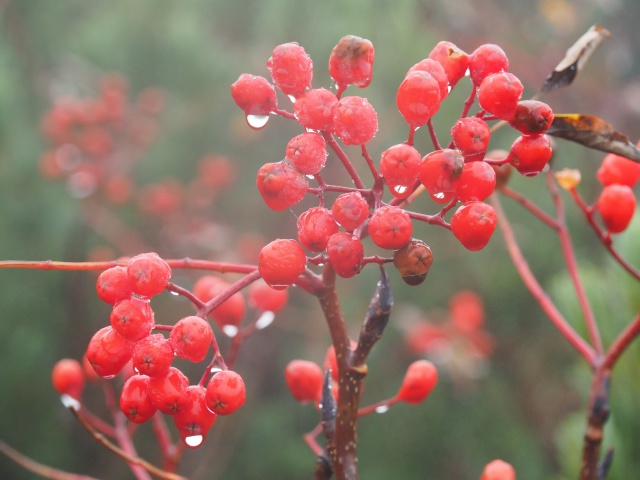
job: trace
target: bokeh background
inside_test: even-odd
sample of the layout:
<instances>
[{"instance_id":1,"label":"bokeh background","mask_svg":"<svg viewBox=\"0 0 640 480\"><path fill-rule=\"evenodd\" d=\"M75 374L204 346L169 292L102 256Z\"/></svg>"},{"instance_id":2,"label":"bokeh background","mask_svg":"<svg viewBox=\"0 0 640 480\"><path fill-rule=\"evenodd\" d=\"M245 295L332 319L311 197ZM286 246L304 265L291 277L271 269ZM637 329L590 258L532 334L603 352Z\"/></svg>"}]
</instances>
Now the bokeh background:
<instances>
[{"instance_id":1,"label":"bokeh background","mask_svg":"<svg viewBox=\"0 0 640 480\"><path fill-rule=\"evenodd\" d=\"M571 87L551 94L545 99L557 112L597 113L635 140L640 139L640 37L635 20L640 17L640 4L634 0L545 0L512 2L505 0L376 1L242 0L55 2L43 0L2 0L0 12L0 259L79 261L135 254L144 245L164 256L246 261L260 242L295 234L293 213L273 213L263 205L254 186L255 173L262 163L281 160L287 140L300 131L293 123L275 117L260 131L251 130L229 96L229 85L243 72L269 76L265 64L275 45L297 40L315 60L314 87L331 85L326 66L330 50L344 34L355 34L370 39L376 48L373 83L363 92L378 111L381 130L369 147L373 155L406 138L406 128L394 104L396 90L409 67L425 57L438 40L450 40L469 53L482 43L501 44L530 96L534 94L567 49L592 23L603 23L612 33ZM420 406L398 405L386 413L361 419L359 449L361 479L476 479L487 462L499 457L515 465L520 479L569 479L577 476L589 376L585 365L552 327L524 289L509 260L499 233L482 253L466 252L447 231L419 226L416 232L432 246L436 260L425 284L411 289L392 273L397 306L384 339L371 356L364 405L395 394L407 365L418 357L406 348L404 336L413 321L443 317L450 297L461 289L473 289L485 299L486 329L496 342L492 355L481 361L463 350L441 359L441 382L430 398ZM95 297L93 273L4 270L0 272L0 438L38 462L104 479L130 478L128 468L94 442L63 408L50 384L50 369L60 357L81 358L91 335L108 321L109 308ZM313 408L296 404L286 390L282 373L288 360L302 358L322 363L329 340L314 300L293 290L290 304L271 327L249 339L236 364L248 385L248 404L232 417L219 419L202 449L185 453L182 473L194 479L309 479L314 459L301 437L319 421ZM136 184L129 201L119 206L103 202L98 194L43 175L41 156L50 146L41 133L41 119L59 97L96 97L102 76L116 72L128 81L130 99L153 86L164 91L164 107L130 174ZM568 213L584 278L607 342L632 316L640 304L640 290L604 254L573 205ZM640 472L639 349L634 345L616 368L606 446L616 446L612 479L629 480ZM516 206L504 200L531 266L572 323L582 330L578 310L553 235ZM350 330L355 337L377 279L373 268L340 285ZM203 194L204 204L159 216L144 212L142 194L162 182L172 182L184 197ZM599 189L592 176L603 155L560 141L554 162L583 170L581 193L594 200ZM228 158L234 180L211 195L188 192L203 157L213 154ZM469 91L466 84L452 93L434 121L444 139ZM153 301L157 318L168 324L191 312L185 303L168 295ZM531 179L513 178L513 185L549 207L542 177ZM637 241L640 224L615 241L636 266L640 263ZM159 460L147 425L136 433L136 443L144 458ZM0 455L0 478L17 479L35 478ZM505 128L492 138L492 148L507 148L515 136ZM94 385L84 394L86 403L101 413L101 392ZM190 287L198 276L176 271L175 282ZM416 145L427 152L426 132L419 132ZM348 150L358 165L358 151Z\"/></svg>"}]
</instances>

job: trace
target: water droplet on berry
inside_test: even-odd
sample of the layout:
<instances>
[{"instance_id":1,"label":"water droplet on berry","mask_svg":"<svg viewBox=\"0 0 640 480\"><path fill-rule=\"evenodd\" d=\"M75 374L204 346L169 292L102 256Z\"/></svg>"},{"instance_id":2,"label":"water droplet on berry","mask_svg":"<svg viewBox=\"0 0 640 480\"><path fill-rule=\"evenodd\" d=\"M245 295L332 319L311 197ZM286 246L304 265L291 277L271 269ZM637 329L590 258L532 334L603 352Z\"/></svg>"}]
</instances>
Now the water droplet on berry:
<instances>
[{"instance_id":1,"label":"water droplet on berry","mask_svg":"<svg viewBox=\"0 0 640 480\"><path fill-rule=\"evenodd\" d=\"M439 192L435 194L432 196L438 199L444 199L445 197L445 193L443 192Z\"/></svg>"},{"instance_id":2,"label":"water droplet on berry","mask_svg":"<svg viewBox=\"0 0 640 480\"><path fill-rule=\"evenodd\" d=\"M60 399L63 405L67 408L72 409L76 411L80 410L81 405L79 401L69 395L65 394L64 394L60 396Z\"/></svg>"},{"instance_id":3,"label":"water droplet on berry","mask_svg":"<svg viewBox=\"0 0 640 480\"><path fill-rule=\"evenodd\" d=\"M275 319L275 315L273 312L269 311L265 311L258 319L255 324L256 329L260 330L265 328L269 326L274 320Z\"/></svg>"},{"instance_id":4,"label":"water droplet on berry","mask_svg":"<svg viewBox=\"0 0 640 480\"><path fill-rule=\"evenodd\" d=\"M239 328L234 325L224 325L222 328L223 333L225 333L228 337L232 338L236 336L238 333L238 329Z\"/></svg>"},{"instance_id":5,"label":"water droplet on berry","mask_svg":"<svg viewBox=\"0 0 640 480\"><path fill-rule=\"evenodd\" d=\"M260 129L264 127L267 123L269 119L269 115L247 115L246 120L250 127L254 129Z\"/></svg>"},{"instance_id":6,"label":"water droplet on berry","mask_svg":"<svg viewBox=\"0 0 640 480\"><path fill-rule=\"evenodd\" d=\"M306 175L307 178L312 180L316 177L313 175L308 174L310 175Z\"/></svg>"},{"instance_id":7,"label":"water droplet on berry","mask_svg":"<svg viewBox=\"0 0 640 480\"><path fill-rule=\"evenodd\" d=\"M218 367L213 367L210 369L210 373L213 374L217 373L222 371L222 369Z\"/></svg>"},{"instance_id":8,"label":"water droplet on berry","mask_svg":"<svg viewBox=\"0 0 640 480\"><path fill-rule=\"evenodd\" d=\"M381 414L385 413L389 410L389 406L387 405L381 405L375 408L375 412Z\"/></svg>"},{"instance_id":9,"label":"water droplet on berry","mask_svg":"<svg viewBox=\"0 0 640 480\"><path fill-rule=\"evenodd\" d=\"M184 438L184 442L187 446L192 447L197 447L201 445L203 441L203 436L201 435L194 435L192 436L186 437Z\"/></svg>"},{"instance_id":10,"label":"water droplet on berry","mask_svg":"<svg viewBox=\"0 0 640 480\"><path fill-rule=\"evenodd\" d=\"M466 77L470 76L470 70L468 67L465 72L465 76L468 76Z\"/></svg>"},{"instance_id":11,"label":"water droplet on berry","mask_svg":"<svg viewBox=\"0 0 640 480\"><path fill-rule=\"evenodd\" d=\"M452 89L451 85L448 85L447 90L448 88L448 93L450 93Z\"/></svg>"},{"instance_id":12,"label":"water droplet on berry","mask_svg":"<svg viewBox=\"0 0 640 480\"><path fill-rule=\"evenodd\" d=\"M408 188L407 186L399 185L395 186L394 185L393 189L396 193L401 195L402 194L406 192Z\"/></svg>"},{"instance_id":13,"label":"water droplet on berry","mask_svg":"<svg viewBox=\"0 0 640 480\"><path fill-rule=\"evenodd\" d=\"M101 377L106 380L112 379L115 378L116 375L109 375Z\"/></svg>"},{"instance_id":14,"label":"water droplet on berry","mask_svg":"<svg viewBox=\"0 0 640 480\"><path fill-rule=\"evenodd\" d=\"M170 294L175 296L179 296L179 293L178 292L170 291Z\"/></svg>"},{"instance_id":15,"label":"water droplet on berry","mask_svg":"<svg viewBox=\"0 0 640 480\"><path fill-rule=\"evenodd\" d=\"M289 100L293 103L297 102L296 101L296 97L293 95L288 95Z\"/></svg>"}]
</instances>

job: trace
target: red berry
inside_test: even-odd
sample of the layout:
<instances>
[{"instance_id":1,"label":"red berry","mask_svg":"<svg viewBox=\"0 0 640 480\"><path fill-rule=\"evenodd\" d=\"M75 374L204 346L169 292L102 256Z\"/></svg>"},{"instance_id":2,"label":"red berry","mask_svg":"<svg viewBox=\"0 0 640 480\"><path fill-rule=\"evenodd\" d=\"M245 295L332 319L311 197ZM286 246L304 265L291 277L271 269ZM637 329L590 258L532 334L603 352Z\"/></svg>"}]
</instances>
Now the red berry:
<instances>
[{"instance_id":1,"label":"red berry","mask_svg":"<svg viewBox=\"0 0 640 480\"><path fill-rule=\"evenodd\" d=\"M605 187L602 191L597 202L597 207L604 224L609 232L614 234L623 232L628 226L633 217L636 205L636 200L632 188L626 185L613 184Z\"/></svg>"},{"instance_id":2,"label":"red berry","mask_svg":"<svg viewBox=\"0 0 640 480\"><path fill-rule=\"evenodd\" d=\"M275 85L284 93L296 97L303 93L311 84L313 73L313 63L310 57L300 45L295 42L291 42L276 46L267 62L267 67L270 72Z\"/></svg>"},{"instance_id":3,"label":"red berry","mask_svg":"<svg viewBox=\"0 0 640 480\"><path fill-rule=\"evenodd\" d=\"M419 179L429 193L433 196L455 192L456 187L462 173L464 162L464 158L459 151L450 149L445 149L432 152L425 156L422 161L419 173Z\"/></svg>"},{"instance_id":4,"label":"red berry","mask_svg":"<svg viewBox=\"0 0 640 480\"><path fill-rule=\"evenodd\" d=\"M369 216L369 205L359 192L348 192L338 196L332 206L332 213L335 221L348 231L352 231L359 227Z\"/></svg>"},{"instance_id":5,"label":"red berry","mask_svg":"<svg viewBox=\"0 0 640 480\"><path fill-rule=\"evenodd\" d=\"M408 73L398 89L396 97L396 104L401 114L407 123L414 129L425 125L438 110L441 102L440 87L438 83L429 73L420 70Z\"/></svg>"},{"instance_id":6,"label":"red berry","mask_svg":"<svg viewBox=\"0 0 640 480\"><path fill-rule=\"evenodd\" d=\"M388 205L377 209L370 218L368 226L368 230L372 240L375 244L382 248L389 249L395 249L402 248L410 242L413 230L411 220L408 214L402 209L398 207Z\"/></svg>"},{"instance_id":7,"label":"red berry","mask_svg":"<svg viewBox=\"0 0 640 480\"><path fill-rule=\"evenodd\" d=\"M205 388L197 385L191 385L186 388L186 393L187 403L184 409L173 416L174 423L185 446L189 448L197 448L201 446L205 439L209 430L213 425L216 419L216 414L210 411L206 405L206 392Z\"/></svg>"},{"instance_id":8,"label":"red berry","mask_svg":"<svg viewBox=\"0 0 640 480\"><path fill-rule=\"evenodd\" d=\"M352 234L347 232L337 232L329 238L327 246L327 254L332 265L336 273L343 278L349 278L354 276L360 271L364 257L364 249L362 243L359 238Z\"/></svg>"},{"instance_id":9,"label":"red berry","mask_svg":"<svg viewBox=\"0 0 640 480\"><path fill-rule=\"evenodd\" d=\"M456 195L458 199L463 202L472 201L483 201L493 193L496 183L496 173L492 166L483 161L475 161L464 164L460 178L456 186Z\"/></svg>"},{"instance_id":10,"label":"red berry","mask_svg":"<svg viewBox=\"0 0 640 480\"><path fill-rule=\"evenodd\" d=\"M76 359L60 359L54 366L52 370L52 383L55 390L62 395L66 394L75 399L80 399L85 383L85 377L82 365Z\"/></svg>"},{"instance_id":11,"label":"red berry","mask_svg":"<svg viewBox=\"0 0 640 480\"><path fill-rule=\"evenodd\" d=\"M436 352L448 348L450 341L450 331L443 325L424 322L419 322L411 325L405 337L408 348L417 355L424 355Z\"/></svg>"},{"instance_id":12,"label":"red berry","mask_svg":"<svg viewBox=\"0 0 640 480\"><path fill-rule=\"evenodd\" d=\"M304 247L313 252L321 252L325 250L329 237L338 231L339 227L333 217L331 211L323 207L313 207L301 214L297 221L298 239Z\"/></svg>"},{"instance_id":13,"label":"red berry","mask_svg":"<svg viewBox=\"0 0 640 480\"><path fill-rule=\"evenodd\" d=\"M246 303L242 292L236 292L211 311L209 315L217 324L221 328L226 325L231 325L238 326L244 318L246 309ZM219 294L225 291L231 285L224 280L214 275L206 275L197 280L193 288L194 295L204 302L207 302Z\"/></svg>"},{"instance_id":14,"label":"red berry","mask_svg":"<svg viewBox=\"0 0 640 480\"><path fill-rule=\"evenodd\" d=\"M135 342L122 337L119 333L110 326L101 329L92 337L87 348L86 356L97 374L104 378L111 378L120 372L131 357Z\"/></svg>"},{"instance_id":15,"label":"red berry","mask_svg":"<svg viewBox=\"0 0 640 480\"><path fill-rule=\"evenodd\" d=\"M457 330L466 334L476 331L481 328L484 322L484 308L482 298L475 292L467 290L463 290L455 294L449 301L449 312L452 323Z\"/></svg>"},{"instance_id":16,"label":"red berry","mask_svg":"<svg viewBox=\"0 0 640 480\"><path fill-rule=\"evenodd\" d=\"M489 127L485 121L477 117L464 117L457 121L451 129L452 140L456 148L461 151L467 161L483 160L490 138L490 131Z\"/></svg>"},{"instance_id":17,"label":"red berry","mask_svg":"<svg viewBox=\"0 0 640 480\"><path fill-rule=\"evenodd\" d=\"M287 290L276 290L270 287L264 280L260 279L252 284L248 293L248 301L253 308L263 311L269 311L275 313L279 312L288 303L288 294Z\"/></svg>"},{"instance_id":18,"label":"red berry","mask_svg":"<svg viewBox=\"0 0 640 480\"><path fill-rule=\"evenodd\" d=\"M399 144L391 147L382 153L380 163L380 173L384 178L393 196L397 198L406 198L411 192L411 188L417 179L422 159L420 153L412 146L405 144Z\"/></svg>"},{"instance_id":19,"label":"red berry","mask_svg":"<svg viewBox=\"0 0 640 480\"><path fill-rule=\"evenodd\" d=\"M299 124L306 128L316 130L331 130L333 121L333 106L339 101L334 93L326 89L319 88L309 90L299 97L294 104L294 114Z\"/></svg>"},{"instance_id":20,"label":"red berry","mask_svg":"<svg viewBox=\"0 0 640 480\"><path fill-rule=\"evenodd\" d=\"M305 403L313 401L319 401L321 395L323 380L323 373L320 367L314 362L303 360L293 360L285 367L285 380L290 391L295 400L301 403Z\"/></svg>"},{"instance_id":21,"label":"red berry","mask_svg":"<svg viewBox=\"0 0 640 480\"><path fill-rule=\"evenodd\" d=\"M554 117L552 109L546 104L542 102L534 100L523 100L518 103L515 115L510 119L509 123L512 128L516 129L522 133L531 135L544 133L552 124Z\"/></svg>"},{"instance_id":22,"label":"red berry","mask_svg":"<svg viewBox=\"0 0 640 480\"><path fill-rule=\"evenodd\" d=\"M153 312L150 306L149 300L135 297L120 301L114 307L110 315L110 324L118 333L129 340L138 341L149 335L155 325Z\"/></svg>"},{"instance_id":23,"label":"red berry","mask_svg":"<svg viewBox=\"0 0 640 480\"><path fill-rule=\"evenodd\" d=\"M479 480L516 480L516 474L514 468L508 463L498 459L493 461L486 465Z\"/></svg>"},{"instance_id":24,"label":"red berry","mask_svg":"<svg viewBox=\"0 0 640 480\"><path fill-rule=\"evenodd\" d=\"M449 84L452 89L464 75L468 67L468 54L461 50L453 43L446 41L440 41L430 52L428 57L437 61L442 65L447 75Z\"/></svg>"},{"instance_id":25,"label":"red berry","mask_svg":"<svg viewBox=\"0 0 640 480\"><path fill-rule=\"evenodd\" d=\"M416 71L423 71L428 73L438 82L440 89L440 99L441 101L446 98L449 92L449 82L447 74L445 71L443 66L437 61L431 58L427 58L417 63L408 70L407 74Z\"/></svg>"},{"instance_id":26,"label":"red berry","mask_svg":"<svg viewBox=\"0 0 640 480\"><path fill-rule=\"evenodd\" d=\"M491 205L482 202L474 201L466 203L458 208L451 219L451 228L454 235L467 250L476 251L483 249L489 241L495 229L497 222L497 217L495 211Z\"/></svg>"},{"instance_id":27,"label":"red berry","mask_svg":"<svg viewBox=\"0 0 640 480\"><path fill-rule=\"evenodd\" d=\"M231 86L231 94L235 102L244 112L247 116L251 115L262 116L267 115L277 107L277 99L274 87L270 84L266 78L243 73Z\"/></svg>"},{"instance_id":28,"label":"red berry","mask_svg":"<svg viewBox=\"0 0 640 480\"><path fill-rule=\"evenodd\" d=\"M260 252L258 262L258 268L261 275L265 282L274 289L280 290L285 289L294 283L301 274L305 271L307 259L304 250L295 240L289 239L277 239L266 245Z\"/></svg>"},{"instance_id":29,"label":"red berry","mask_svg":"<svg viewBox=\"0 0 640 480\"><path fill-rule=\"evenodd\" d=\"M314 175L320 172L325 166L328 154L325 140L320 134L313 132L307 132L292 138L287 145L285 159L299 172L305 175Z\"/></svg>"},{"instance_id":30,"label":"red berry","mask_svg":"<svg viewBox=\"0 0 640 480\"><path fill-rule=\"evenodd\" d=\"M87 379L92 382L98 382L101 378L96 372L85 354L82 359L82 365L84 373Z\"/></svg>"},{"instance_id":31,"label":"red berry","mask_svg":"<svg viewBox=\"0 0 640 480\"><path fill-rule=\"evenodd\" d=\"M378 120L376 111L370 104L366 98L357 96L347 96L338 101L333 108L333 121L332 128L337 137L346 145L361 145L366 143L373 139L378 129Z\"/></svg>"},{"instance_id":32,"label":"red berry","mask_svg":"<svg viewBox=\"0 0 640 480\"><path fill-rule=\"evenodd\" d=\"M477 48L469 57L469 67L470 77L474 85L478 87L488 75L508 70L509 64L508 58L502 48L497 45L491 44L484 44Z\"/></svg>"},{"instance_id":33,"label":"red berry","mask_svg":"<svg viewBox=\"0 0 640 480\"><path fill-rule=\"evenodd\" d=\"M421 240L412 239L408 244L394 252L393 259L394 265L399 272L404 282L413 286L421 284L426 278L433 262L433 255L429 246Z\"/></svg>"},{"instance_id":34,"label":"red berry","mask_svg":"<svg viewBox=\"0 0 640 480\"><path fill-rule=\"evenodd\" d=\"M370 84L372 77L372 70L375 54L372 43L368 40L352 35L347 35L341 39L331 52L329 60L329 73L339 88L346 88L347 85L355 85L360 88L365 88Z\"/></svg>"},{"instance_id":35,"label":"red berry","mask_svg":"<svg viewBox=\"0 0 640 480\"><path fill-rule=\"evenodd\" d=\"M511 121L516 114L518 107L518 103L525 88L516 76L508 72L499 72L487 76L481 83L477 93L479 103L482 108L496 117L503 120Z\"/></svg>"},{"instance_id":36,"label":"red berry","mask_svg":"<svg viewBox=\"0 0 640 480\"><path fill-rule=\"evenodd\" d=\"M624 157L612 153L605 156L601 165L596 173L596 177L603 185L607 186L613 184L617 184L626 185L633 188L640 178L640 163L635 162Z\"/></svg>"},{"instance_id":37,"label":"red berry","mask_svg":"<svg viewBox=\"0 0 640 480\"><path fill-rule=\"evenodd\" d=\"M115 266L103 271L98 278L96 285L97 294L100 299L109 304L114 305L121 300L128 299L132 293L128 280L127 271L125 267L119 266Z\"/></svg>"},{"instance_id":38,"label":"red berry","mask_svg":"<svg viewBox=\"0 0 640 480\"><path fill-rule=\"evenodd\" d=\"M419 360L412 363L408 368L406 372L396 398L401 401L411 404L418 404L425 400L437 384L438 378L438 373L436 367L430 362L426 360Z\"/></svg>"},{"instance_id":39,"label":"red berry","mask_svg":"<svg viewBox=\"0 0 640 480\"><path fill-rule=\"evenodd\" d=\"M170 334L169 339L177 356L193 362L200 362L205 358L212 341L213 333L209 324L206 320L196 316L188 316L178 321L174 326Z\"/></svg>"},{"instance_id":40,"label":"red berry","mask_svg":"<svg viewBox=\"0 0 640 480\"><path fill-rule=\"evenodd\" d=\"M227 415L234 412L245 403L246 396L245 385L241 376L236 372L229 370L225 370L217 373L211 378L207 386L205 399L207 407L213 412L219 415Z\"/></svg>"},{"instance_id":41,"label":"red berry","mask_svg":"<svg viewBox=\"0 0 640 480\"><path fill-rule=\"evenodd\" d=\"M129 378L123 386L120 395L120 409L131 422L138 423L143 423L151 418L156 413L157 408L151 400L149 382L151 378L146 375L134 375Z\"/></svg>"},{"instance_id":42,"label":"red berry","mask_svg":"<svg viewBox=\"0 0 640 480\"><path fill-rule=\"evenodd\" d=\"M189 405L189 399L186 392L189 382L186 376L177 367L170 367L169 371L165 377L150 377L149 384L150 388L149 393L152 401L157 408L162 412L169 415L174 415L184 410Z\"/></svg>"},{"instance_id":43,"label":"red berry","mask_svg":"<svg viewBox=\"0 0 640 480\"><path fill-rule=\"evenodd\" d=\"M267 163L260 168L257 175L256 185L266 204L271 210L280 211L285 210L301 201L305 195L308 187L307 178L283 161L274 163Z\"/></svg>"},{"instance_id":44,"label":"red berry","mask_svg":"<svg viewBox=\"0 0 640 480\"><path fill-rule=\"evenodd\" d=\"M543 134L541 135L522 135L515 140L512 145L508 156L510 164L524 176L534 176L541 172L551 158L553 152L549 138Z\"/></svg>"},{"instance_id":45,"label":"red berry","mask_svg":"<svg viewBox=\"0 0 640 480\"><path fill-rule=\"evenodd\" d=\"M171 276L171 269L167 263L155 253L145 253L133 257L129 260L126 268L130 286L133 293L145 297L150 297L161 293L166 287Z\"/></svg>"},{"instance_id":46,"label":"red berry","mask_svg":"<svg viewBox=\"0 0 640 480\"><path fill-rule=\"evenodd\" d=\"M132 357L133 368L139 373L152 377L164 377L168 372L175 355L174 349L170 341L161 334L152 334L137 342L133 350Z\"/></svg>"}]
</instances>

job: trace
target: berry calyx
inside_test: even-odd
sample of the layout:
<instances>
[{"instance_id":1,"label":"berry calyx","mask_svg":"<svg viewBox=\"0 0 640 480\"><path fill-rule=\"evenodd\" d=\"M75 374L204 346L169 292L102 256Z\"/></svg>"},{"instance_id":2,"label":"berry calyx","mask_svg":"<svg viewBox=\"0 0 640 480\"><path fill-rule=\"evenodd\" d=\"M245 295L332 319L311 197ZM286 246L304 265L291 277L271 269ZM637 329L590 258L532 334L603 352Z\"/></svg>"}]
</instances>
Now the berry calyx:
<instances>
[{"instance_id":1,"label":"berry calyx","mask_svg":"<svg viewBox=\"0 0 640 480\"><path fill-rule=\"evenodd\" d=\"M417 239L412 239L408 244L394 252L393 259L394 265L399 272L404 282L412 286L419 285L425 280L433 262L433 255L429 246L421 240Z\"/></svg>"},{"instance_id":2,"label":"berry calyx","mask_svg":"<svg viewBox=\"0 0 640 480\"><path fill-rule=\"evenodd\" d=\"M185 446L192 449L199 448L203 443L210 429L213 425L216 419L216 414L208 409L206 405L206 389L197 385L192 385L187 387L185 391L186 403L184 409L173 416L174 423L178 430L181 438Z\"/></svg>"},{"instance_id":3,"label":"berry calyx","mask_svg":"<svg viewBox=\"0 0 640 480\"><path fill-rule=\"evenodd\" d=\"M75 399L80 399L85 383L85 376L83 367L76 359L61 359L53 366L51 377L53 387L61 395L68 395Z\"/></svg>"},{"instance_id":4,"label":"berry calyx","mask_svg":"<svg viewBox=\"0 0 640 480\"><path fill-rule=\"evenodd\" d=\"M165 289L171 277L171 269L167 263L155 253L151 252L138 255L131 258L128 262L126 268L129 281L129 285L133 293L143 297L151 297L160 293Z\"/></svg>"},{"instance_id":5,"label":"berry calyx","mask_svg":"<svg viewBox=\"0 0 640 480\"><path fill-rule=\"evenodd\" d=\"M213 412L219 415L227 415L234 412L245 403L246 396L245 385L241 376L236 372L229 370L225 370L217 373L211 378L207 386L205 399L207 407Z\"/></svg>"},{"instance_id":6,"label":"berry calyx","mask_svg":"<svg viewBox=\"0 0 640 480\"><path fill-rule=\"evenodd\" d=\"M267 62L267 67L271 75L275 85L284 93L296 97L303 93L311 84L313 73L313 63L311 58L299 44L295 42L280 44L274 50Z\"/></svg>"},{"instance_id":7,"label":"berry calyx","mask_svg":"<svg viewBox=\"0 0 640 480\"><path fill-rule=\"evenodd\" d=\"M364 248L359 238L351 233L345 232L337 232L329 238L327 246L327 254L336 274L344 278L350 278L359 273L364 257Z\"/></svg>"},{"instance_id":8,"label":"berry calyx","mask_svg":"<svg viewBox=\"0 0 640 480\"><path fill-rule=\"evenodd\" d=\"M414 362L408 367L399 390L396 397L399 400L411 404L418 404L424 401L435 387L438 380L438 373L436 367L430 362L426 360L419 360Z\"/></svg>"},{"instance_id":9,"label":"berry calyx","mask_svg":"<svg viewBox=\"0 0 640 480\"><path fill-rule=\"evenodd\" d=\"M120 301L114 307L110 315L110 324L118 333L129 340L138 341L149 335L155 324L153 313L151 309L149 300L133 297L132 298Z\"/></svg>"},{"instance_id":10,"label":"berry calyx","mask_svg":"<svg viewBox=\"0 0 640 480\"><path fill-rule=\"evenodd\" d=\"M169 415L174 415L184 410L188 406L189 400L186 393L189 382L187 378L182 371L175 367L170 367L169 371L165 377L150 377L149 384L150 388L149 393L153 404L162 412Z\"/></svg>"},{"instance_id":11,"label":"berry calyx","mask_svg":"<svg viewBox=\"0 0 640 480\"><path fill-rule=\"evenodd\" d=\"M293 360L285 367L285 380L290 391L295 400L301 403L316 402L321 398L321 393L323 381L323 373L319 365L313 362L305 360Z\"/></svg>"},{"instance_id":12,"label":"berry calyx","mask_svg":"<svg viewBox=\"0 0 640 480\"><path fill-rule=\"evenodd\" d=\"M354 85L360 88L365 88L370 84L372 77L372 70L375 54L373 46L370 41L354 35L347 35L342 38L332 50L329 60L329 73L338 86L338 88L343 90L347 85Z\"/></svg>"},{"instance_id":13,"label":"berry calyx","mask_svg":"<svg viewBox=\"0 0 640 480\"><path fill-rule=\"evenodd\" d=\"M266 205L274 211L281 211L287 209L301 201L305 195L308 187L308 183L305 176L283 161L274 163L268 163L264 165L259 169L256 180L256 185Z\"/></svg>"},{"instance_id":14,"label":"berry calyx","mask_svg":"<svg viewBox=\"0 0 640 480\"><path fill-rule=\"evenodd\" d=\"M150 388L149 384L150 378L146 375L132 375L124 384L121 391L119 403L120 409L131 422L136 423L143 423L148 420L156 413L157 409L150 396Z\"/></svg>"},{"instance_id":15,"label":"berry calyx","mask_svg":"<svg viewBox=\"0 0 640 480\"><path fill-rule=\"evenodd\" d=\"M451 228L454 235L466 249L473 251L477 251L483 249L488 243L497 225L497 216L495 211L492 206L486 203L477 201L472 201L464 204L457 209L451 219Z\"/></svg>"},{"instance_id":16,"label":"berry calyx","mask_svg":"<svg viewBox=\"0 0 640 480\"><path fill-rule=\"evenodd\" d=\"M277 239L266 245L260 252L258 262L258 268L261 275L265 282L272 288L278 290L282 290L287 288L294 283L299 276L305 271L307 260L306 255L303 249L295 240L289 239Z\"/></svg>"},{"instance_id":17,"label":"berry calyx","mask_svg":"<svg viewBox=\"0 0 640 480\"><path fill-rule=\"evenodd\" d=\"M175 355L174 349L170 341L161 334L152 334L137 342L133 350L132 357L132 364L135 371L150 377L164 377L168 372Z\"/></svg>"},{"instance_id":18,"label":"berry calyx","mask_svg":"<svg viewBox=\"0 0 640 480\"><path fill-rule=\"evenodd\" d=\"M401 248L408 244L411 239L413 229L411 220L408 214L401 208L394 206L386 205L376 210L369 220L368 229L372 241L381 248L390 249L396 249Z\"/></svg>"},{"instance_id":19,"label":"berry calyx","mask_svg":"<svg viewBox=\"0 0 640 480\"><path fill-rule=\"evenodd\" d=\"M103 271L99 276L96 283L96 291L99 298L109 304L113 305L122 300L130 298L132 293L127 274L127 269L122 266L115 266Z\"/></svg>"},{"instance_id":20,"label":"berry calyx","mask_svg":"<svg viewBox=\"0 0 640 480\"><path fill-rule=\"evenodd\" d=\"M170 334L169 340L177 356L193 362L199 362L204 359L212 342L213 334L211 327L208 322L201 318L196 316L188 316L178 321L174 326Z\"/></svg>"},{"instance_id":21,"label":"berry calyx","mask_svg":"<svg viewBox=\"0 0 640 480\"><path fill-rule=\"evenodd\" d=\"M346 145L361 145L370 141L374 138L378 128L378 119L376 111L366 98L357 96L347 96L338 101L333 107L333 116L332 129L336 136Z\"/></svg>"},{"instance_id":22,"label":"berry calyx","mask_svg":"<svg viewBox=\"0 0 640 480\"><path fill-rule=\"evenodd\" d=\"M597 207L603 222L610 233L615 234L623 232L628 226L634 214L636 205L636 199L632 189L628 185L613 184L605 187L602 191L597 202Z\"/></svg>"}]
</instances>

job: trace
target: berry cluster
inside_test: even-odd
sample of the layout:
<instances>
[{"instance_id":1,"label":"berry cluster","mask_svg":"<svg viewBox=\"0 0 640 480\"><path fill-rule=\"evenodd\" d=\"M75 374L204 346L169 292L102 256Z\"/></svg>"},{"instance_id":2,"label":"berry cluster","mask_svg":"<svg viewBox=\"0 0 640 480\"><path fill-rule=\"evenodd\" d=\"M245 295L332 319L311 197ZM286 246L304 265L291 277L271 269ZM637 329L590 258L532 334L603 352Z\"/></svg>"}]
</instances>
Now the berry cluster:
<instances>
[{"instance_id":1,"label":"berry cluster","mask_svg":"<svg viewBox=\"0 0 640 480\"><path fill-rule=\"evenodd\" d=\"M508 71L509 63L505 52L496 45L486 44L468 54L449 42L439 42L426 58L409 69L397 92L397 107L410 129L409 140L383 150L377 165L365 146L376 134L378 127L377 113L367 99L358 95L342 96L348 86L367 87L372 79L374 50L370 41L354 36L345 36L329 55L328 69L338 91L312 87L313 61L298 43L277 45L267 63L272 83L265 77L242 74L231 87L231 94L253 128L264 128L271 113L295 120L305 130L288 141L283 160L263 165L257 173L256 186L267 206L276 211L288 210L309 194L317 196L319 203L298 215L298 239L278 239L266 245L260 254L259 265L261 275L271 287L283 289L293 284L309 264L331 264L337 274L346 278L356 275L366 263L393 262L407 283L415 285L424 281L434 258L427 243L413 237L413 221L422 221L448 228L466 249L476 251L486 247L496 226L496 212L484 201L496 188L497 174L503 176L501 165L511 165L526 177L538 174L551 158L551 144L544 132L551 124L554 115L547 105L538 101L521 99L523 87L517 77ZM441 147L431 127L431 119L468 70L473 89L460 117L451 129L451 139L448 147ZM492 120L504 120L520 134L507 154L497 160L487 156ZM330 151L341 161L351 177L352 185L328 185L321 174ZM367 188L336 138L344 145L358 145L373 177L373 187ZM436 203L444 205L434 216L412 211L406 208L424 190ZM435 150L422 154L415 147L413 141L417 128L429 126ZM367 235L378 248L393 251L393 258L366 257L362 241ZM278 89L292 101L293 113L279 108ZM468 115L476 95L481 109L474 115ZM448 222L444 216L454 208L454 212ZM386 191L392 195L388 201L383 198Z\"/></svg>"}]
</instances>

